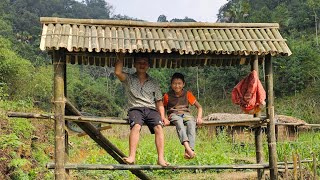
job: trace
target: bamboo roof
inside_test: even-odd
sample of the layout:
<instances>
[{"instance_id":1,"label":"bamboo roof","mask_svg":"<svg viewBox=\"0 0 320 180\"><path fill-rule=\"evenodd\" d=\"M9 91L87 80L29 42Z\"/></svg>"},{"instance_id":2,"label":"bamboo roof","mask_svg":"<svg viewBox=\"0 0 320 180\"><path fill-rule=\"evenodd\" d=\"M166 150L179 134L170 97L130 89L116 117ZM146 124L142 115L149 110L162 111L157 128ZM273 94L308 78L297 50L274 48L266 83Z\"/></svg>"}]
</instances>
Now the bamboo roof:
<instances>
[{"instance_id":1,"label":"bamboo roof","mask_svg":"<svg viewBox=\"0 0 320 180\"><path fill-rule=\"evenodd\" d=\"M276 23L233 23L173 22L150 22L119 20L79 19L75 19L51 17L41 17L40 20L43 25L40 46L40 50L55 51L61 50L66 53L67 61L72 64L83 64L103 66L113 66L116 52L126 52L125 66L132 67L133 57L136 53L149 53L152 61L151 67L166 67L170 68L196 66L212 65L217 66L225 66L243 64L248 64L252 55L257 55L261 57L266 55L277 56L277 55L288 56L292 54L286 43L279 31L279 25Z\"/></svg>"}]
</instances>

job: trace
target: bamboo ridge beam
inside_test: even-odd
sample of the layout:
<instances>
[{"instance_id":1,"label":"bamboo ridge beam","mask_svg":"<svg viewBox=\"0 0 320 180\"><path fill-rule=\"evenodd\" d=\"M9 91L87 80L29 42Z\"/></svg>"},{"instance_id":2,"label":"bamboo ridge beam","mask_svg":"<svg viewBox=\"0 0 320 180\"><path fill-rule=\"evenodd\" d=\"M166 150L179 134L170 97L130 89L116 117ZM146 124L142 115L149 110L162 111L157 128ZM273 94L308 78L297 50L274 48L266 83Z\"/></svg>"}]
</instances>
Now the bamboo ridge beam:
<instances>
[{"instance_id":1,"label":"bamboo ridge beam","mask_svg":"<svg viewBox=\"0 0 320 180\"><path fill-rule=\"evenodd\" d=\"M104 25L120 26L143 27L159 27L163 28L184 27L188 28L195 27L204 27L221 28L225 27L226 28L238 27L259 28L279 28L279 24L277 23L218 23L196 22L160 22L162 23L156 22L145 22L141 21L123 20L118 20L96 19L73 19L69 18L47 17L40 17L40 22L43 23L50 23L73 24L81 24Z\"/></svg>"}]
</instances>

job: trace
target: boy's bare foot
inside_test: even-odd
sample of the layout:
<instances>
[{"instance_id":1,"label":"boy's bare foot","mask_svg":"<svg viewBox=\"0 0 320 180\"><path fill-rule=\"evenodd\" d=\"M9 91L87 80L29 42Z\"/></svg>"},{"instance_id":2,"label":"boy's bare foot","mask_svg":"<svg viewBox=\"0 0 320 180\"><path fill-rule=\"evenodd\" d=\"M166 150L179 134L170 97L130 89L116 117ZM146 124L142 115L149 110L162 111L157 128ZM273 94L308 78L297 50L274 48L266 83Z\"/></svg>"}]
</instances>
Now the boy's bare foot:
<instances>
[{"instance_id":1,"label":"boy's bare foot","mask_svg":"<svg viewBox=\"0 0 320 180\"><path fill-rule=\"evenodd\" d=\"M161 161L158 160L157 164L163 167L169 166L171 164L163 160Z\"/></svg>"},{"instance_id":2,"label":"boy's bare foot","mask_svg":"<svg viewBox=\"0 0 320 180\"><path fill-rule=\"evenodd\" d=\"M127 164L132 165L134 164L134 159L129 157L125 157L121 159Z\"/></svg>"}]
</instances>

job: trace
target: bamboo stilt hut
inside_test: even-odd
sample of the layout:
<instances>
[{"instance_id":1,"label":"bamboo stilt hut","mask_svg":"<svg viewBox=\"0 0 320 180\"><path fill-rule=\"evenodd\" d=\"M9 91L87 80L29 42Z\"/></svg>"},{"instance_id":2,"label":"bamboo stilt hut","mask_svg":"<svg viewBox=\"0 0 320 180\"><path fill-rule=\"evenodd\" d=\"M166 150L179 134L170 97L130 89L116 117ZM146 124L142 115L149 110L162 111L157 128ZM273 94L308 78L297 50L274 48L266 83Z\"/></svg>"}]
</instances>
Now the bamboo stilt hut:
<instances>
[{"instance_id":1,"label":"bamboo stilt hut","mask_svg":"<svg viewBox=\"0 0 320 180\"><path fill-rule=\"evenodd\" d=\"M59 18L53 17L43 17L39 19L43 26L40 44L40 49L44 50L53 55L54 77L54 109L55 131L55 179L66 179L66 169L70 169L65 162L67 149L66 142L68 137L64 130L65 120L75 118L76 123L94 140L119 162L123 163L121 157L125 155L115 147L94 127L75 109L69 103L67 109L72 111L72 115L81 117L65 116L66 96L66 63L73 64L104 66L112 67L115 61L115 52L126 52L124 67L132 68L133 57L138 53L149 53L151 62L150 68L168 68L214 66L226 66L247 65L253 60L252 68L258 70L259 60L265 58L265 65L266 69L265 76L267 92L267 110L268 142L270 179L277 179L277 163L275 131L272 60L271 56L281 55L288 56L292 54L279 32L279 24L273 23L158 23L127 21ZM255 134L257 167L264 169L262 153L261 136L261 129L257 128ZM245 122L235 122L239 124L251 122L258 127L264 123L259 114L256 119ZM131 169L133 173L142 179L149 179L138 169ZM107 122L128 124L125 120L115 120L111 118L103 120ZM126 29L134 30L139 36L133 36ZM258 178L262 178L263 171L258 170ZM140 36L149 32L147 36ZM219 122L223 124L231 122ZM212 123L205 124L212 125Z\"/></svg>"}]
</instances>

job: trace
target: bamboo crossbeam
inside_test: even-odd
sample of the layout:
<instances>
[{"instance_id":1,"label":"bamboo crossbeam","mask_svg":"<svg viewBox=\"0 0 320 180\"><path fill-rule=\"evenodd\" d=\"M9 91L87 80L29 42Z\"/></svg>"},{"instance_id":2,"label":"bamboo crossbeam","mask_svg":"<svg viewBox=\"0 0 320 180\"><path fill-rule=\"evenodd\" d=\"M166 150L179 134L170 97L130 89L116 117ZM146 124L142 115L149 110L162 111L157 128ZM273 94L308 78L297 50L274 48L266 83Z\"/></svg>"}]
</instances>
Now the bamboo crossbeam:
<instances>
[{"instance_id":1,"label":"bamboo crossbeam","mask_svg":"<svg viewBox=\"0 0 320 180\"><path fill-rule=\"evenodd\" d=\"M65 116L65 120L71 121L82 122L90 122L94 123L95 122L99 123L116 124L129 124L127 119L122 119L115 117L99 117L79 116ZM231 126L254 125L260 124L264 123L263 118L249 118L251 119L231 120L225 120L207 121L203 121L202 125L205 126L211 125L216 126L224 126L222 125ZM53 115L41 114L27 113L13 112L9 112L7 113L8 117L32 118L45 119L54 119Z\"/></svg>"},{"instance_id":2,"label":"bamboo crossbeam","mask_svg":"<svg viewBox=\"0 0 320 180\"><path fill-rule=\"evenodd\" d=\"M197 170L219 169L266 169L270 168L268 163L256 164L243 164L223 165L181 165L183 166L177 165L172 165L165 167L163 167L159 165L133 165L121 164L117 165L111 164L75 164L69 163L65 165L66 170L67 169L76 170L194 170L199 169ZM284 162L278 162L276 166L280 169L285 169L285 164L286 164L291 166L287 166L288 169L292 169L294 168L293 164L295 162L291 161L286 163ZM49 163L45 166L49 169L54 169L55 167L54 163ZM314 160L310 160L306 159L307 160L301 160L301 163L312 163L313 161Z\"/></svg>"},{"instance_id":3,"label":"bamboo crossbeam","mask_svg":"<svg viewBox=\"0 0 320 180\"><path fill-rule=\"evenodd\" d=\"M65 119L70 121L85 122L97 122L111 124L129 124L128 120L124 119L117 118L111 117L95 117L79 116L65 116Z\"/></svg>"},{"instance_id":4,"label":"bamboo crossbeam","mask_svg":"<svg viewBox=\"0 0 320 180\"><path fill-rule=\"evenodd\" d=\"M165 167L158 165L138 165L116 164L75 164L69 163L65 165L65 168L71 170L199 170L220 169L266 169L270 168L268 163L258 164L244 164L222 165L172 165ZM55 167L54 163L49 163L45 166L49 169L54 169ZM279 169L285 169L284 162L279 162L277 166L278 166ZM289 162L286 164L291 165L286 168L290 169L294 169L293 162ZM313 162L312 160L302 160L301 163L308 163Z\"/></svg>"},{"instance_id":5,"label":"bamboo crossbeam","mask_svg":"<svg viewBox=\"0 0 320 180\"><path fill-rule=\"evenodd\" d=\"M207 126L211 125L214 126L236 126L255 125L264 124L266 119L264 118L266 117L259 117L261 118L256 117L256 118L243 119L239 120L221 120L203 121L202 125ZM65 116L65 120L83 122L90 122L95 123L93 122L112 124L128 124L128 120L126 119L122 119L115 117L101 117L79 116ZM21 112L7 112L7 116L9 117L26 118L47 119L54 119L54 116L50 114L27 113ZM276 125L288 125L301 126L320 127L320 124L311 124L305 123L307 124L299 123L276 123Z\"/></svg>"},{"instance_id":6,"label":"bamboo crossbeam","mask_svg":"<svg viewBox=\"0 0 320 180\"><path fill-rule=\"evenodd\" d=\"M159 165L139 165L115 164L117 165L111 164L70 164L70 163L65 165L66 170L67 169L76 170L193 170L197 169L201 170L216 169L264 169L268 168L268 164L250 164L230 165L204 165L200 166L194 165L184 166L172 165L164 167ZM48 163L47 166L48 169L54 169L54 163Z\"/></svg>"}]
</instances>

